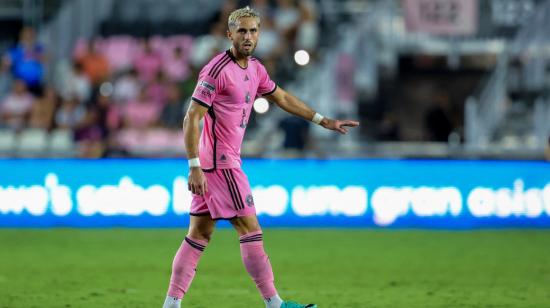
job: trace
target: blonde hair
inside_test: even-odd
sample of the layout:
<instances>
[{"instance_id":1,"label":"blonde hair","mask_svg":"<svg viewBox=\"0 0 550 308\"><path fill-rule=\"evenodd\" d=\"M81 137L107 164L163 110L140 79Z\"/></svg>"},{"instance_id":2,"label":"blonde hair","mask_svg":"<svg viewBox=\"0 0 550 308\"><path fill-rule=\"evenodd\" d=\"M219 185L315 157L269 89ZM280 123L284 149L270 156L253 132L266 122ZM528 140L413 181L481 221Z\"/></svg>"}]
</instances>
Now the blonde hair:
<instances>
[{"instance_id":1,"label":"blonde hair","mask_svg":"<svg viewBox=\"0 0 550 308\"><path fill-rule=\"evenodd\" d=\"M236 10L231 13L228 19L228 26L230 30L235 28L238 24L239 19L242 18L246 18L250 17L255 18L258 24L259 27L260 23L260 14L256 11L248 6Z\"/></svg>"}]
</instances>

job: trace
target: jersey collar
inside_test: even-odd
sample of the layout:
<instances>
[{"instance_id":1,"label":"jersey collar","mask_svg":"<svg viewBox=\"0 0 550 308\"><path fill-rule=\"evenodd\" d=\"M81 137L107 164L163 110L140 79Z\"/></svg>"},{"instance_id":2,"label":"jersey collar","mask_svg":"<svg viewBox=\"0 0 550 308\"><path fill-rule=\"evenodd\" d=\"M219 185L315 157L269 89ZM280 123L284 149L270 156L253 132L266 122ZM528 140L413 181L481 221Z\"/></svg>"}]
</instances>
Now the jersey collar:
<instances>
[{"instance_id":1,"label":"jersey collar","mask_svg":"<svg viewBox=\"0 0 550 308\"><path fill-rule=\"evenodd\" d=\"M235 64L237 64L238 67L244 70L248 68L248 62L246 67L241 67L234 55L232 54L231 49L227 49L229 50L226 50L226 53L231 59Z\"/></svg>"}]
</instances>

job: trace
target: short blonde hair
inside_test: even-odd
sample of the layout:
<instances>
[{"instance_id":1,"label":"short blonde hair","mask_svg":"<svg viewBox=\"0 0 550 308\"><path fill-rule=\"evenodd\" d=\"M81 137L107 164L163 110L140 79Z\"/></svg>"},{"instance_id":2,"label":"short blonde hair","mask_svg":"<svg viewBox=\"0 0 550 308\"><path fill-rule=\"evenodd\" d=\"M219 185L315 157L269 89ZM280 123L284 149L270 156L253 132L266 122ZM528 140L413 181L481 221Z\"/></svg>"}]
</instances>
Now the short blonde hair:
<instances>
[{"instance_id":1,"label":"short blonde hair","mask_svg":"<svg viewBox=\"0 0 550 308\"><path fill-rule=\"evenodd\" d=\"M260 14L256 11L248 6L236 10L231 13L228 19L228 26L230 30L235 28L238 24L239 19L241 18L245 18L250 17L255 18L258 24L259 27L260 23Z\"/></svg>"}]
</instances>

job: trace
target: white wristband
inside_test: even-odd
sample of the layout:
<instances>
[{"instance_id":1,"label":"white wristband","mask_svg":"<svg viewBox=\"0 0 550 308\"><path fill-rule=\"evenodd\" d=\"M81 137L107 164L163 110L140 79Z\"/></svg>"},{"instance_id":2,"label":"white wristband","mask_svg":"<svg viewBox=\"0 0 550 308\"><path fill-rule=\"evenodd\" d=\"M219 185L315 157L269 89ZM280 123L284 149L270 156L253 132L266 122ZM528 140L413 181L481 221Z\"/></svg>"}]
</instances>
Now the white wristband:
<instances>
[{"instance_id":1,"label":"white wristband","mask_svg":"<svg viewBox=\"0 0 550 308\"><path fill-rule=\"evenodd\" d=\"M201 167L199 158L192 158L188 160L188 162L189 168L196 167Z\"/></svg>"},{"instance_id":2,"label":"white wristband","mask_svg":"<svg viewBox=\"0 0 550 308\"><path fill-rule=\"evenodd\" d=\"M315 113L315 114L312 119L311 121L314 123L319 125L324 118L325 117L318 113Z\"/></svg>"}]
</instances>

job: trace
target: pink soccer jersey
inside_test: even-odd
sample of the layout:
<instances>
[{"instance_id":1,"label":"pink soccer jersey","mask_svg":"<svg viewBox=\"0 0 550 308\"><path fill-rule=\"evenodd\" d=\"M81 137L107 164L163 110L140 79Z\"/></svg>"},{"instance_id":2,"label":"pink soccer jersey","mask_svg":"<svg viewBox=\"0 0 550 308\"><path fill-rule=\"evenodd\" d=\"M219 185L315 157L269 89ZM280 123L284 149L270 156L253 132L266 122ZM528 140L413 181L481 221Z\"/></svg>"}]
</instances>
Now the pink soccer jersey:
<instances>
[{"instance_id":1,"label":"pink soccer jersey","mask_svg":"<svg viewBox=\"0 0 550 308\"><path fill-rule=\"evenodd\" d=\"M199 156L203 170L237 168L241 166L240 152L242 142L255 97L272 94L276 90L277 86L270 78L264 66L255 58L249 58L247 68L240 67L232 53L228 50L216 56L201 70L196 88L192 96L192 100L209 109L205 117L199 147Z\"/></svg>"}]
</instances>

